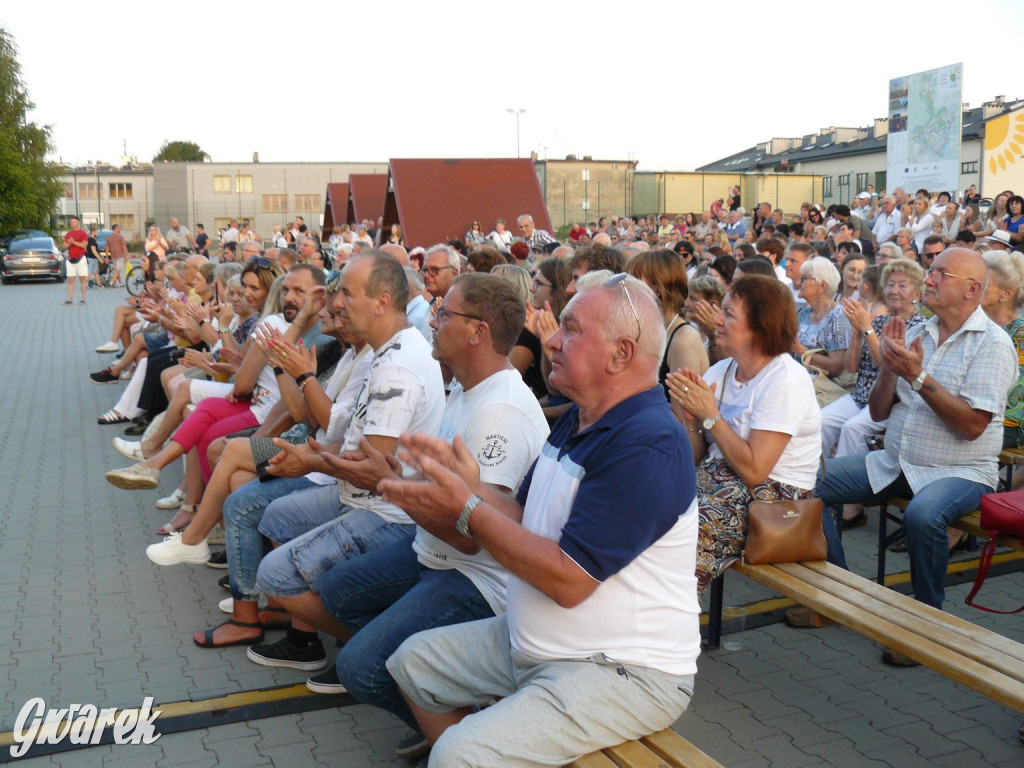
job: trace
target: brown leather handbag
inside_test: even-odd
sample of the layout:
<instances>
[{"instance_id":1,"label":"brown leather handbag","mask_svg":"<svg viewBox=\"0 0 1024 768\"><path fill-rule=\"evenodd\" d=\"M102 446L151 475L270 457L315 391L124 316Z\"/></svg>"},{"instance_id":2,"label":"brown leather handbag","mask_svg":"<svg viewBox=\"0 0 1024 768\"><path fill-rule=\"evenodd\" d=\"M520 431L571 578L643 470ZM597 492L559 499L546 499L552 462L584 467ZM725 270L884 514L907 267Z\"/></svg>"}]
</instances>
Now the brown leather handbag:
<instances>
[{"instance_id":1,"label":"brown leather handbag","mask_svg":"<svg viewBox=\"0 0 1024 768\"><path fill-rule=\"evenodd\" d=\"M743 559L748 564L768 564L824 560L827 554L827 546L822 527L823 504L820 499L812 498L803 500L753 501L748 505L748 532Z\"/></svg>"}]
</instances>

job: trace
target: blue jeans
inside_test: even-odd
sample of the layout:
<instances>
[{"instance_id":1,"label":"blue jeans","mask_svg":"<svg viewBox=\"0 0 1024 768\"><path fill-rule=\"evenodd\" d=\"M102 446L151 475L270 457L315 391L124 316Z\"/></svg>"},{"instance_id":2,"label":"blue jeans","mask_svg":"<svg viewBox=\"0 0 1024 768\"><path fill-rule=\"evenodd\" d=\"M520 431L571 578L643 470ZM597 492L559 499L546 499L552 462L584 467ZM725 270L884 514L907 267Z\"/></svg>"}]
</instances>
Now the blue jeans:
<instances>
[{"instance_id":1,"label":"blue jeans","mask_svg":"<svg viewBox=\"0 0 1024 768\"><path fill-rule=\"evenodd\" d=\"M319 586L321 598L327 610L355 635L339 651L336 664L340 681L357 700L389 711L419 732L419 727L386 666L387 660L404 640L422 630L493 617L493 611L470 579L456 569L437 570L421 565L412 546L415 532L411 529L406 537L356 559L340 563L322 575Z\"/></svg>"},{"instance_id":2,"label":"blue jeans","mask_svg":"<svg viewBox=\"0 0 1024 768\"><path fill-rule=\"evenodd\" d=\"M261 531L274 541L282 542L281 546L269 553L260 564L257 574L257 585L260 592L272 597L293 597L309 592L317 593L321 576L337 564L360 556L408 536L414 525L389 522L372 511L341 505L335 487L336 517L290 540L283 538L280 532L270 535L274 528L270 513L280 501L272 505L261 526ZM297 497L309 496L318 488Z\"/></svg>"},{"instance_id":3,"label":"blue jeans","mask_svg":"<svg viewBox=\"0 0 1024 768\"><path fill-rule=\"evenodd\" d=\"M865 455L843 457L826 461L824 476L819 479L816 494L827 507L836 508L848 503L876 503L889 497L903 497L911 499L904 513L904 527L915 599L941 609L944 598L944 581L948 564L948 546L947 527L960 517L978 507L982 495L993 490L984 484L954 477L946 477L928 484L915 494L903 474L880 492L872 491L866 467ZM837 544L841 553L841 542L834 532L835 541L829 541L831 562L831 548Z\"/></svg>"},{"instance_id":4,"label":"blue jeans","mask_svg":"<svg viewBox=\"0 0 1024 768\"><path fill-rule=\"evenodd\" d=\"M268 505L276 499L294 492L312 487L313 483L304 477L296 478L279 478L266 482L255 479L229 495L223 506L223 517L232 597L238 601L253 602L257 601L256 580L257 568L265 553L269 548L259 530L260 522ZM337 496L337 487L333 485L334 491Z\"/></svg>"}]
</instances>

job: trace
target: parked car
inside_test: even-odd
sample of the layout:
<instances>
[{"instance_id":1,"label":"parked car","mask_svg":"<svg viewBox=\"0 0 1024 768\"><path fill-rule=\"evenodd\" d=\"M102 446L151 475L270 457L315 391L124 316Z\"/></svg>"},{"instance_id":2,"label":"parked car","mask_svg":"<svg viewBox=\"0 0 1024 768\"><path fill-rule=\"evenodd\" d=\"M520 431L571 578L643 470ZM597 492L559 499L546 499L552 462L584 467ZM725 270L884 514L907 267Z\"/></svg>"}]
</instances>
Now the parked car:
<instances>
[{"instance_id":1,"label":"parked car","mask_svg":"<svg viewBox=\"0 0 1024 768\"><path fill-rule=\"evenodd\" d=\"M48 237L47 233L41 230L18 230L8 237L0 238L0 251L4 251L8 248L10 243L16 240L28 238L39 238Z\"/></svg>"},{"instance_id":2,"label":"parked car","mask_svg":"<svg viewBox=\"0 0 1024 768\"><path fill-rule=\"evenodd\" d=\"M63 255L51 238L45 235L40 237L32 237L13 240L9 243L6 252L0 252L0 275L4 284L9 284L16 279L28 277L52 277L62 283L65 279L65 264Z\"/></svg>"}]
</instances>

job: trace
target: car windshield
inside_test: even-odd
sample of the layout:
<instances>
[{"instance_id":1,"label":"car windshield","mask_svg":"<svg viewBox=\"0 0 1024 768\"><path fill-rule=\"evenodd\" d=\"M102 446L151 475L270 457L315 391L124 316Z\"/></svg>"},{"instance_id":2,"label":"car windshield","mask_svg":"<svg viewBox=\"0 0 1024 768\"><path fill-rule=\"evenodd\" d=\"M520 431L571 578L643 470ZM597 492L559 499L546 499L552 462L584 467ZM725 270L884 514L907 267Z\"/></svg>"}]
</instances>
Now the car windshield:
<instances>
[{"instance_id":1,"label":"car windshield","mask_svg":"<svg viewBox=\"0 0 1024 768\"><path fill-rule=\"evenodd\" d=\"M40 252L38 251L51 252L54 250L53 241L47 237L45 238L36 238L16 240L10 244L9 249L10 253L25 252Z\"/></svg>"}]
</instances>

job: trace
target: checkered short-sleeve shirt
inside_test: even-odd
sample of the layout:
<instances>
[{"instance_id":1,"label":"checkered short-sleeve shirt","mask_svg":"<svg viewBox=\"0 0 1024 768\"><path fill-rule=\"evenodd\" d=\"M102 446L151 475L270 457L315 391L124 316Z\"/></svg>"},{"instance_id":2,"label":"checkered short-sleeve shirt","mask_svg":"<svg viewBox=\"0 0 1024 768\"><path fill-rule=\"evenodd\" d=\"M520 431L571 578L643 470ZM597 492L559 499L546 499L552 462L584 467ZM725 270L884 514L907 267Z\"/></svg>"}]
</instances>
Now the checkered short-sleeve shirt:
<instances>
[{"instance_id":1,"label":"checkered short-sleeve shirt","mask_svg":"<svg viewBox=\"0 0 1024 768\"><path fill-rule=\"evenodd\" d=\"M903 378L898 381L896 391L898 401L892 408L886 433L885 450L869 453L866 460L872 490L879 492L903 473L914 492L941 478L956 477L995 487L997 479L997 463L1003 437L1002 423L1008 391L1017 376L1017 362L1012 343L1005 331L989 319L979 307L969 316L960 329L938 346L939 328L936 316L907 332L907 345L920 335L924 350L924 370L946 390L963 399L973 408L991 413L992 419L980 437L970 441L959 436L939 418L918 392Z\"/></svg>"}]
</instances>

